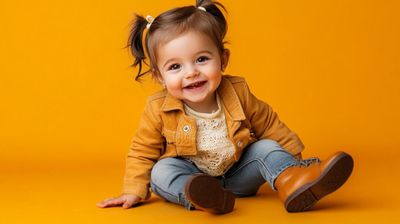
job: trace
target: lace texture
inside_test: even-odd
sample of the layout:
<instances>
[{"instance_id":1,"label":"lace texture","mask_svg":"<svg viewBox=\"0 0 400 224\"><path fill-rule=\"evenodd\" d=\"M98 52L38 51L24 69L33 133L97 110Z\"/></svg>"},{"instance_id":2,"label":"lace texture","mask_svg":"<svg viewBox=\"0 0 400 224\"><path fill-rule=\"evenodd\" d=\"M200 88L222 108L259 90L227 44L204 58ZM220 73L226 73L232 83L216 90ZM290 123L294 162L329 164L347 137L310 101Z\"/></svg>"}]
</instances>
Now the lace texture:
<instances>
[{"instance_id":1,"label":"lace texture","mask_svg":"<svg viewBox=\"0 0 400 224\"><path fill-rule=\"evenodd\" d=\"M185 112L190 116L196 118L197 132L197 138L196 143L198 152L196 156L189 156L184 158L191 160L203 172L212 176L219 176L224 174L233 164L235 162L234 157L234 146L228 136L227 128L224 114L219 102L219 98L217 96L217 100L219 108L217 111L210 114L197 112L185 105Z\"/></svg>"}]
</instances>

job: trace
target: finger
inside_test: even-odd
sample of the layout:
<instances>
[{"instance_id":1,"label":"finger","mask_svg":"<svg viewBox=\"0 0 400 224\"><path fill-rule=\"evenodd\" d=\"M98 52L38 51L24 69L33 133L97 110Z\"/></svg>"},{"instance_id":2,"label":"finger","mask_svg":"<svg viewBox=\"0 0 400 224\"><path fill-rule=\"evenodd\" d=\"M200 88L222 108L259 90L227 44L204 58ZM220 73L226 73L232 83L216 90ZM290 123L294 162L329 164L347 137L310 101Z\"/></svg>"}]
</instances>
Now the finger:
<instances>
[{"instance_id":1,"label":"finger","mask_svg":"<svg viewBox=\"0 0 400 224\"><path fill-rule=\"evenodd\" d=\"M99 207L104 205L108 203L106 202L108 202L115 199L116 198L108 198L106 199L105 199L97 203L97 204Z\"/></svg>"},{"instance_id":2,"label":"finger","mask_svg":"<svg viewBox=\"0 0 400 224\"><path fill-rule=\"evenodd\" d=\"M116 199L111 200L106 203L111 206L115 206L120 205L124 203L124 200L120 198L116 198Z\"/></svg>"},{"instance_id":3,"label":"finger","mask_svg":"<svg viewBox=\"0 0 400 224\"><path fill-rule=\"evenodd\" d=\"M126 200L122 207L126 209L131 207L139 202L139 199L137 198L135 199L130 199Z\"/></svg>"},{"instance_id":4,"label":"finger","mask_svg":"<svg viewBox=\"0 0 400 224\"><path fill-rule=\"evenodd\" d=\"M107 205L101 202L100 202L95 205L100 208L105 208L106 206Z\"/></svg>"},{"instance_id":5,"label":"finger","mask_svg":"<svg viewBox=\"0 0 400 224\"><path fill-rule=\"evenodd\" d=\"M114 199L109 199L104 201L99 204L99 206L105 208L103 207L117 206L123 204L124 200L123 200L119 198L112 198Z\"/></svg>"},{"instance_id":6,"label":"finger","mask_svg":"<svg viewBox=\"0 0 400 224\"><path fill-rule=\"evenodd\" d=\"M106 199L105 199L99 202L100 203L102 204L115 199L116 198L108 198Z\"/></svg>"}]
</instances>

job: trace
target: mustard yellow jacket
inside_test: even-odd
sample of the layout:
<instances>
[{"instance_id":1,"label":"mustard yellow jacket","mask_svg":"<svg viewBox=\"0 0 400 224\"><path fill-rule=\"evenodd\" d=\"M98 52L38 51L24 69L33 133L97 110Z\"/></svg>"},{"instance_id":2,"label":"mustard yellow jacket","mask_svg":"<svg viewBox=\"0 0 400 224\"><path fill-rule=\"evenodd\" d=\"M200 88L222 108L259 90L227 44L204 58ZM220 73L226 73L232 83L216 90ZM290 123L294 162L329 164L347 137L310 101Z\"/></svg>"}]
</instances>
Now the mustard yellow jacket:
<instances>
[{"instance_id":1,"label":"mustard yellow jacket","mask_svg":"<svg viewBox=\"0 0 400 224\"><path fill-rule=\"evenodd\" d=\"M143 199L147 199L150 195L149 190L149 186L151 170L154 164L159 160L163 158L170 157L196 155L196 124L195 119L185 115L182 101L175 98L163 90L149 97L140 121L139 126L133 139L127 155L123 189L123 193L135 194ZM298 136L279 120L278 116L269 105L255 97L250 91L244 78L235 76L223 75L221 83L217 90L223 105L229 137L235 146L235 159L238 160L246 146L260 139L271 139L276 141L284 148L294 155L300 154L304 147Z\"/></svg>"}]
</instances>

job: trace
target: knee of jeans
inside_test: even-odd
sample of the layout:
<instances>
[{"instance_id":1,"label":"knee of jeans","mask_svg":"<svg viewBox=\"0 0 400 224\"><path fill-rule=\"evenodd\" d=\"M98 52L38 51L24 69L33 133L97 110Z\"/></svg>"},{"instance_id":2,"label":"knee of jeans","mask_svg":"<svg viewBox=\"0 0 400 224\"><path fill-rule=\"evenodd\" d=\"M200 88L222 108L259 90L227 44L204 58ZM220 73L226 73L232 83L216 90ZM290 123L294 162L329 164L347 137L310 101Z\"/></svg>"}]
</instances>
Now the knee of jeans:
<instances>
[{"instance_id":1,"label":"knee of jeans","mask_svg":"<svg viewBox=\"0 0 400 224\"><path fill-rule=\"evenodd\" d=\"M284 150L281 145L277 142L273 140L267 139L262 139L252 144L251 147L252 151L256 152L258 154L262 154L260 155L266 154L266 155L273 151L280 150Z\"/></svg>"},{"instance_id":2,"label":"knee of jeans","mask_svg":"<svg viewBox=\"0 0 400 224\"><path fill-rule=\"evenodd\" d=\"M168 176L168 172L173 164L175 159L173 158L164 158L166 159L159 160L153 167L151 171L150 179L152 184L159 185L165 182L165 178Z\"/></svg>"},{"instance_id":3,"label":"knee of jeans","mask_svg":"<svg viewBox=\"0 0 400 224\"><path fill-rule=\"evenodd\" d=\"M270 147L268 148L275 147L281 148L281 146L277 141L270 139L262 139L256 142L257 143L261 144L265 147Z\"/></svg>"}]
</instances>

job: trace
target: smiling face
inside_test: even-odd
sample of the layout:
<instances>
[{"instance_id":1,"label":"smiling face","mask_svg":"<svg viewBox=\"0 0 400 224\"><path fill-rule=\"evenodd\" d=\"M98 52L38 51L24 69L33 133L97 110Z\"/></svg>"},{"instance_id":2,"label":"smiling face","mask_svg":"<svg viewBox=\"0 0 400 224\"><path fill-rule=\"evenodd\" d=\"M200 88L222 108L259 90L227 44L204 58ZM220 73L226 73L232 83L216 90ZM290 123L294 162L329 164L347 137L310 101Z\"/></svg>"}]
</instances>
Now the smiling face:
<instances>
[{"instance_id":1,"label":"smiling face","mask_svg":"<svg viewBox=\"0 0 400 224\"><path fill-rule=\"evenodd\" d=\"M157 76L160 82L164 84L168 92L173 96L181 100L191 108L200 112L205 112L213 110L217 105L216 103L215 92L221 81L222 72L227 64L229 53L226 49L221 56L213 41L207 35L193 31L188 31L166 43L159 46L157 50L157 62L158 72Z\"/></svg>"}]
</instances>

